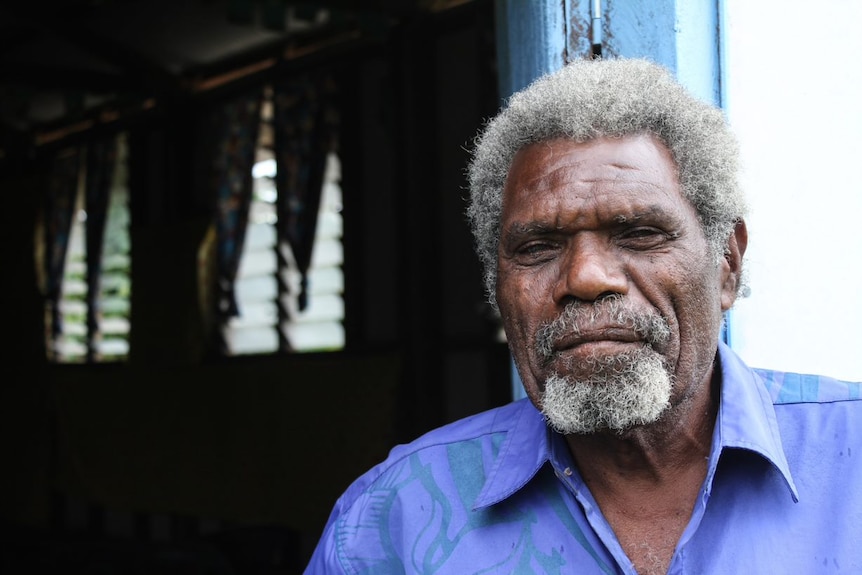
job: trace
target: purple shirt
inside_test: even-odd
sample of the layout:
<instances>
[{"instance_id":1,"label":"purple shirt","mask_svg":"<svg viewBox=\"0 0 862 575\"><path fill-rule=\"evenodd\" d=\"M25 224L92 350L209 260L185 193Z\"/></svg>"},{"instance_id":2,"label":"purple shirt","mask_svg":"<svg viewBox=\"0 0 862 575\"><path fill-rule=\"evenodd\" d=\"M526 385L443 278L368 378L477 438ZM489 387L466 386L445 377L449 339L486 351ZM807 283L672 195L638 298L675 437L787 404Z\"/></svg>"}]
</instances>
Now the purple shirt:
<instances>
[{"instance_id":1,"label":"purple shirt","mask_svg":"<svg viewBox=\"0 0 862 575\"><path fill-rule=\"evenodd\" d=\"M305 573L395 574L552 573L605 574L636 573L575 466L562 436L548 430L542 417L528 400L521 400L439 428L406 445L394 447L388 458L355 481L337 502ZM712 442L708 471L690 520L673 555L668 573L775 574L862 573L862 385L823 377L750 369L723 343L719 349L722 378L720 407Z\"/></svg>"}]
</instances>

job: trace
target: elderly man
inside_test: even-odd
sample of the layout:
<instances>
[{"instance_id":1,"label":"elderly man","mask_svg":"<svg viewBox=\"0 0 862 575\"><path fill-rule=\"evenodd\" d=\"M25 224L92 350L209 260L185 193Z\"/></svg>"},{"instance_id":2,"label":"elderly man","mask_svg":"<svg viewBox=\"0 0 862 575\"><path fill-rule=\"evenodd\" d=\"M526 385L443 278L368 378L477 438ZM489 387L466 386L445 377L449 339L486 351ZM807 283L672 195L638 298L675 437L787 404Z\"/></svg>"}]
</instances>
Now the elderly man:
<instances>
[{"instance_id":1,"label":"elderly man","mask_svg":"<svg viewBox=\"0 0 862 575\"><path fill-rule=\"evenodd\" d=\"M746 246L745 203L736 183L736 144L720 112L690 96L664 69L643 60L576 61L515 95L479 138L470 169L471 198L468 210L491 301L497 306L528 398L460 421L392 450L390 456L351 485L336 504L306 573L779 573L862 572L862 406L860 385L819 377L750 369L720 339L721 320L739 294Z\"/></svg>"}]
</instances>

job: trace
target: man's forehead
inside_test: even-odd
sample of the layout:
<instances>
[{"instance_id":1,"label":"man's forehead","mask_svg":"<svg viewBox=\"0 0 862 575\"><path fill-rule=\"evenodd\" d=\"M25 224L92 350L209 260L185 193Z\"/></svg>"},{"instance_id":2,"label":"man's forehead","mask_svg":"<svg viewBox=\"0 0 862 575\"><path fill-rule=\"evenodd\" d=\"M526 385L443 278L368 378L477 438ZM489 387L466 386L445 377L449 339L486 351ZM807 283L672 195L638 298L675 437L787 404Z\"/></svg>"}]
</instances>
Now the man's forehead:
<instances>
[{"instance_id":1,"label":"man's forehead","mask_svg":"<svg viewBox=\"0 0 862 575\"><path fill-rule=\"evenodd\" d=\"M677 179L677 166L670 152L662 141L650 134L635 134L621 137L604 136L584 141L579 141L563 138L555 138L528 144L519 149L513 158L506 182L507 186L516 178L522 186L531 179L556 179L579 178L589 181L594 170L601 169L606 179L609 171L620 178L637 178L639 173Z\"/></svg>"},{"instance_id":2,"label":"man's forehead","mask_svg":"<svg viewBox=\"0 0 862 575\"><path fill-rule=\"evenodd\" d=\"M545 204L549 207L587 202L591 204L599 203L617 206L619 217L633 218L655 213L664 206L689 202L682 196L675 165L663 144L651 136L637 135L621 138L599 138L585 142L557 139L531 144L521 149L513 160L504 189L504 207L512 202Z\"/></svg>"}]
</instances>

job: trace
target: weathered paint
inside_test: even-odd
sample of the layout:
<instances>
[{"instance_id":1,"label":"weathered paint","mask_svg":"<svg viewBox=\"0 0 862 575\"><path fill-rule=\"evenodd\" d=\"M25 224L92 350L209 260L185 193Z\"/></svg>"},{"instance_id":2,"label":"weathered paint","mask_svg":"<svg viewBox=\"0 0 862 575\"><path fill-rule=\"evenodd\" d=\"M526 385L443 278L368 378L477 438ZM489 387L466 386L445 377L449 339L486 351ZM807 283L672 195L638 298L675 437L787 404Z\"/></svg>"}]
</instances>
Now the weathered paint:
<instances>
[{"instance_id":1,"label":"weathered paint","mask_svg":"<svg viewBox=\"0 0 862 575\"><path fill-rule=\"evenodd\" d=\"M676 57L674 28L675 22L675 0L604 0L605 45L603 51L607 57L646 57L676 72Z\"/></svg>"},{"instance_id":2,"label":"weathered paint","mask_svg":"<svg viewBox=\"0 0 862 575\"><path fill-rule=\"evenodd\" d=\"M605 51L606 56L645 57L663 65L675 73L679 80L699 97L712 103L720 104L720 67L719 0L604 0Z\"/></svg>"},{"instance_id":3,"label":"weathered paint","mask_svg":"<svg viewBox=\"0 0 862 575\"><path fill-rule=\"evenodd\" d=\"M680 82L705 101L718 105L722 105L721 88L721 47L720 0L703 0L695 2L688 0L676 0L676 41L677 63L676 73Z\"/></svg>"},{"instance_id":4,"label":"weathered paint","mask_svg":"<svg viewBox=\"0 0 862 575\"><path fill-rule=\"evenodd\" d=\"M591 53L591 37L592 21L591 0L564 0L567 23L567 60L590 57ZM604 28L602 26L601 37L604 38Z\"/></svg>"},{"instance_id":5,"label":"weathered paint","mask_svg":"<svg viewBox=\"0 0 862 575\"><path fill-rule=\"evenodd\" d=\"M720 0L602 0L603 40L603 56L608 57L645 57L665 66L675 73L683 84L708 101L720 104L720 12L724 3ZM590 0L547 0L538 2L518 0L496 0L497 36L500 93L503 98L524 87L537 77L557 69L570 59L589 56L590 52L590 35L591 19Z\"/></svg>"},{"instance_id":6,"label":"weathered paint","mask_svg":"<svg viewBox=\"0 0 862 575\"><path fill-rule=\"evenodd\" d=\"M525 87L537 77L560 68L565 61L566 43L566 31L563 3L554 1L531 2L515 0L496 0L495 6L496 12L497 49L499 93L502 99Z\"/></svg>"}]
</instances>

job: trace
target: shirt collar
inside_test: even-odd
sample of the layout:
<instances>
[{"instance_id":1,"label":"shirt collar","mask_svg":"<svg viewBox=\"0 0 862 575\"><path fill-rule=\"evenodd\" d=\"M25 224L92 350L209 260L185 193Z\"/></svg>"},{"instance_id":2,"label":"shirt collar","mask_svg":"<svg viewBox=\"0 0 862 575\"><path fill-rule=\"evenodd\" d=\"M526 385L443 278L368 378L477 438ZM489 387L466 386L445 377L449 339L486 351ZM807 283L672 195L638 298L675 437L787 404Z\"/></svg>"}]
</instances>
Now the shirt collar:
<instances>
[{"instance_id":1,"label":"shirt collar","mask_svg":"<svg viewBox=\"0 0 862 575\"><path fill-rule=\"evenodd\" d=\"M711 450L708 485L712 485L712 478L718 463L718 457L723 449L731 448L744 449L758 454L768 461L782 476L789 489L794 501L798 501L798 492L793 480L781 441L773 403L762 378L750 368L724 343L720 341L718 351L722 377L720 406Z\"/></svg>"},{"instance_id":2,"label":"shirt collar","mask_svg":"<svg viewBox=\"0 0 862 575\"><path fill-rule=\"evenodd\" d=\"M772 402L761 378L745 364L729 347L720 342L718 352L722 378L720 406L711 451L707 485L711 486L721 450L728 448L745 449L762 455L783 477L794 500L798 500L798 495L781 442ZM472 508L477 509L495 504L507 498L527 484L551 457L551 434L542 415L528 399L520 399L510 421L498 421L494 427L507 433L486 481Z\"/></svg>"},{"instance_id":3,"label":"shirt collar","mask_svg":"<svg viewBox=\"0 0 862 575\"><path fill-rule=\"evenodd\" d=\"M550 456L549 436L550 432L541 413L534 406L527 398L518 400L510 425L500 421L505 427L506 436L486 481L472 508L477 509L492 505L509 497L529 482Z\"/></svg>"}]
</instances>

